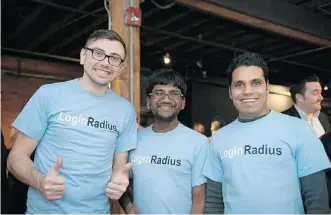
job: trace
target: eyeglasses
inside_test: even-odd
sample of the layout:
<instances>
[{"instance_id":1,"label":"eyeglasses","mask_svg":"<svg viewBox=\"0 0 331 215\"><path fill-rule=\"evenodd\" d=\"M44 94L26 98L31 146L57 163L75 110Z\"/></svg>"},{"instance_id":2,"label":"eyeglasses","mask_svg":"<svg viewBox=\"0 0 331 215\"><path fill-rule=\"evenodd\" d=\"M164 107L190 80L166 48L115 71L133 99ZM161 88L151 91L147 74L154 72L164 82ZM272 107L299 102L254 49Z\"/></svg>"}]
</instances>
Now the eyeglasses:
<instances>
[{"instance_id":1,"label":"eyeglasses","mask_svg":"<svg viewBox=\"0 0 331 215\"><path fill-rule=\"evenodd\" d=\"M167 98L174 100L178 100L183 97L183 94L179 93L181 92L175 91L171 91L168 93L165 92L161 90L157 90L147 95L152 96L156 99L163 99L167 96L169 97Z\"/></svg>"},{"instance_id":2,"label":"eyeglasses","mask_svg":"<svg viewBox=\"0 0 331 215\"><path fill-rule=\"evenodd\" d=\"M111 55L107 55L102 51L97 49L93 49L85 47L83 48L92 52L92 58L99 61L103 61L106 57L108 57L108 61L110 65L117 67L121 65L124 61L124 60L116 56Z\"/></svg>"}]
</instances>

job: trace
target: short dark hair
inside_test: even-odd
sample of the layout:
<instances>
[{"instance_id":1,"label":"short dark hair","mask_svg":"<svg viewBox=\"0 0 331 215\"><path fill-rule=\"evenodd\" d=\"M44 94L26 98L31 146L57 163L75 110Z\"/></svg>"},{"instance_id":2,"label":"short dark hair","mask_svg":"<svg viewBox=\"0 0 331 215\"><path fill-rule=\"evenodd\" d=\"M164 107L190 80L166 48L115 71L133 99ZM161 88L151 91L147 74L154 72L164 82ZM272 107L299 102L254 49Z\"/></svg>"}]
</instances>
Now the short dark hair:
<instances>
[{"instance_id":1,"label":"short dark hair","mask_svg":"<svg viewBox=\"0 0 331 215\"><path fill-rule=\"evenodd\" d=\"M186 94L187 89L183 76L179 73L174 70L170 69L161 69L154 71L148 80L147 95L151 93L155 85L172 85L179 88L182 94L185 96Z\"/></svg>"},{"instance_id":2,"label":"short dark hair","mask_svg":"<svg viewBox=\"0 0 331 215\"><path fill-rule=\"evenodd\" d=\"M215 121L220 123L220 128L224 127L227 123L221 116L216 116L212 119L211 123L215 122Z\"/></svg>"},{"instance_id":3,"label":"short dark hair","mask_svg":"<svg viewBox=\"0 0 331 215\"><path fill-rule=\"evenodd\" d=\"M247 53L243 53L234 58L233 59L227 69L226 74L227 72L228 81L228 85L231 86L232 80L232 75L234 70L241 66L255 66L259 67L263 70L263 74L266 81L268 81L268 67L266 62L262 57L255 53L245 52Z\"/></svg>"},{"instance_id":4,"label":"short dark hair","mask_svg":"<svg viewBox=\"0 0 331 215\"><path fill-rule=\"evenodd\" d=\"M195 122L193 125L193 128L200 125L204 127L204 125L203 124L199 122Z\"/></svg>"},{"instance_id":5,"label":"short dark hair","mask_svg":"<svg viewBox=\"0 0 331 215\"><path fill-rule=\"evenodd\" d=\"M294 103L296 103L296 94L298 93L304 96L305 88L306 83L313 82L319 82L320 84L320 80L318 76L314 74L310 76L301 80L299 84L292 85L290 88L291 97Z\"/></svg>"},{"instance_id":6,"label":"short dark hair","mask_svg":"<svg viewBox=\"0 0 331 215\"><path fill-rule=\"evenodd\" d=\"M85 45L86 46L91 42L95 41L99 39L107 39L112 41L116 41L120 42L123 46L125 52L125 56L124 57L126 56L126 45L122 38L119 34L112 30L104 29L100 29L95 31L87 38Z\"/></svg>"}]
</instances>

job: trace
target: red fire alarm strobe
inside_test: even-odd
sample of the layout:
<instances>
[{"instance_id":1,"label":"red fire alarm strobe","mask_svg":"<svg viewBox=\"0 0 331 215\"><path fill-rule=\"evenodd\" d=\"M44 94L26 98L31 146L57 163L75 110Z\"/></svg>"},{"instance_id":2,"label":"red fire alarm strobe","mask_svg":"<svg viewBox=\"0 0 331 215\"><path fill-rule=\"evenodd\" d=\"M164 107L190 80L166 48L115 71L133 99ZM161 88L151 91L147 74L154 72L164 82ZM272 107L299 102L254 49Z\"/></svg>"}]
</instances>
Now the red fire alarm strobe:
<instances>
[{"instance_id":1,"label":"red fire alarm strobe","mask_svg":"<svg viewBox=\"0 0 331 215\"><path fill-rule=\"evenodd\" d=\"M126 11L126 16L125 23L128 25L132 26L141 27L142 21L142 13L140 9L141 8L129 7Z\"/></svg>"}]
</instances>

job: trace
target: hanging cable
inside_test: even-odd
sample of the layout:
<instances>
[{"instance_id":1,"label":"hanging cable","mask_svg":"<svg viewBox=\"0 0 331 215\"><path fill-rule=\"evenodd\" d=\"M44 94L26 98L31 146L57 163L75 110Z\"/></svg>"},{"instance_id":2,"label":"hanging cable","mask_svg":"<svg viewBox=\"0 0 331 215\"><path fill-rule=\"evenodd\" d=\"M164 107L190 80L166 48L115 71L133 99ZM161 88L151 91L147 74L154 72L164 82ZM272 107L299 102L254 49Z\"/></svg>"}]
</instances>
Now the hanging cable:
<instances>
[{"instance_id":1,"label":"hanging cable","mask_svg":"<svg viewBox=\"0 0 331 215\"><path fill-rule=\"evenodd\" d=\"M108 16L108 30L111 30L112 28L112 23L110 10L111 6L111 2L110 1L112 0L104 0L104 6L107 12ZM108 87L108 89L111 89L111 82L109 82ZM108 6L107 4L108 1Z\"/></svg>"},{"instance_id":2,"label":"hanging cable","mask_svg":"<svg viewBox=\"0 0 331 215\"><path fill-rule=\"evenodd\" d=\"M154 5L160 9L168 9L175 5L175 2L169 4L164 6L162 6L154 1L155 0L151 0L151 1Z\"/></svg>"},{"instance_id":3,"label":"hanging cable","mask_svg":"<svg viewBox=\"0 0 331 215\"><path fill-rule=\"evenodd\" d=\"M134 103L134 95L133 90L134 92L133 83L133 26L129 26L129 59L129 65L130 83L130 99L131 103ZM129 5L131 7L135 6L133 0L130 0Z\"/></svg>"},{"instance_id":4,"label":"hanging cable","mask_svg":"<svg viewBox=\"0 0 331 215\"><path fill-rule=\"evenodd\" d=\"M108 16L108 29L111 30L112 26L111 14L110 12L111 4L111 0L104 0L104 6L107 12ZM108 5L107 3L108 1Z\"/></svg>"}]
</instances>

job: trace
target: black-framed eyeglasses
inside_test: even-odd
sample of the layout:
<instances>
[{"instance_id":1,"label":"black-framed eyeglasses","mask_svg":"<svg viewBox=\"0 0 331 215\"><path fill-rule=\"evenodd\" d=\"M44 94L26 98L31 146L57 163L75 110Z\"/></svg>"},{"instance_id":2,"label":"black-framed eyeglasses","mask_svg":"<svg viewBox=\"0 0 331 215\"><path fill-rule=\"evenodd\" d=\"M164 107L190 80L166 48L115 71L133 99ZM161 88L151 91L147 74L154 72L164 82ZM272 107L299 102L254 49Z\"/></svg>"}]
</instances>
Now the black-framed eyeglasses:
<instances>
[{"instance_id":1,"label":"black-framed eyeglasses","mask_svg":"<svg viewBox=\"0 0 331 215\"><path fill-rule=\"evenodd\" d=\"M161 90L155 90L157 91L153 91L153 92L147 95L152 96L156 99L163 99L167 96L169 97L167 98L174 100L178 100L184 96L183 94L182 94L178 91L171 91L167 93L165 91Z\"/></svg>"},{"instance_id":2,"label":"black-framed eyeglasses","mask_svg":"<svg viewBox=\"0 0 331 215\"><path fill-rule=\"evenodd\" d=\"M93 49L85 47L83 48L92 52L92 58L99 61L103 61L107 56L109 64L116 67L120 66L124 61L124 60L119 57L112 55L108 55L106 54L102 51L98 49Z\"/></svg>"}]
</instances>

